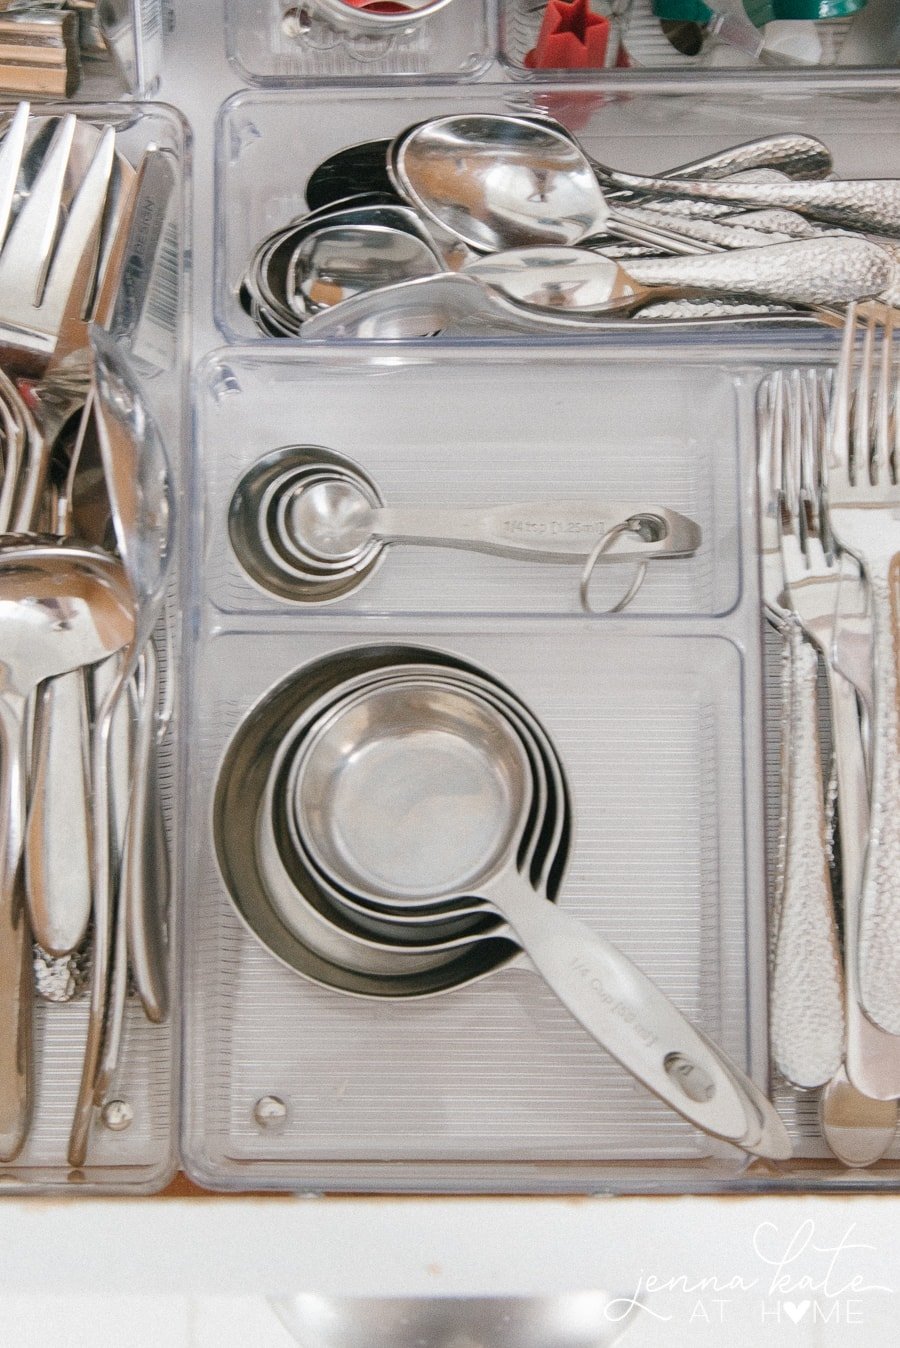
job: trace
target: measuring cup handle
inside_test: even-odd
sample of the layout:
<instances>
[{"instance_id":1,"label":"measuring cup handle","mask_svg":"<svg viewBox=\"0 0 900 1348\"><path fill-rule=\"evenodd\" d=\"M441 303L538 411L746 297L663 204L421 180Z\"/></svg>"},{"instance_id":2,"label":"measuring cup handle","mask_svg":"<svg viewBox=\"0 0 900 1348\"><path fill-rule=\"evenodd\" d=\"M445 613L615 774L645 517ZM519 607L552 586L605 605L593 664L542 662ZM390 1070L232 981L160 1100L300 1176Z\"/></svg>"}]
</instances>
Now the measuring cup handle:
<instances>
[{"instance_id":1,"label":"measuring cup handle","mask_svg":"<svg viewBox=\"0 0 900 1348\"><path fill-rule=\"evenodd\" d=\"M703 1131L777 1159L786 1159L791 1153L790 1141L774 1109L758 1092L745 1089L743 1074L687 1020L657 985L608 940L531 891L518 886L495 902L535 967L562 1003L597 1042L649 1089ZM766 1137L765 1150L756 1144L760 1132Z\"/></svg>"}]
</instances>

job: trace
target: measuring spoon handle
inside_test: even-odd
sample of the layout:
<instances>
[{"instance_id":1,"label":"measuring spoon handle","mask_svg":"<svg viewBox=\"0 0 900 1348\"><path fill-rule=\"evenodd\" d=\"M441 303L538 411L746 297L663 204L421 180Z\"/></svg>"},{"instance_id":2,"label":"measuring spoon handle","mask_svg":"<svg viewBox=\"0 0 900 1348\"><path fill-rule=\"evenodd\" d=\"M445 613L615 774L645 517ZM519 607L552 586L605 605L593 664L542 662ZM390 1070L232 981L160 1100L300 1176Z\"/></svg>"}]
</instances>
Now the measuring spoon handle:
<instances>
[{"instance_id":1,"label":"measuring spoon handle","mask_svg":"<svg viewBox=\"0 0 900 1348\"><path fill-rule=\"evenodd\" d=\"M487 553L541 560L574 561L588 557L600 539L629 519L646 520L647 535L632 530L600 559L612 562L646 559L658 555L688 555L700 545L700 528L687 518L665 508L635 503L609 503L587 499L563 499L478 507L446 508L424 507L383 507L373 509L368 519L372 537L382 541L469 549Z\"/></svg>"},{"instance_id":2,"label":"measuring spoon handle","mask_svg":"<svg viewBox=\"0 0 900 1348\"><path fill-rule=\"evenodd\" d=\"M485 896L503 916L540 975L583 1028L625 1068L667 1104L703 1131L777 1160L791 1155L790 1139L773 1107L758 1093L751 1094L742 1084L742 1074L677 1008L657 985L613 944L563 910L516 881Z\"/></svg>"}]
</instances>

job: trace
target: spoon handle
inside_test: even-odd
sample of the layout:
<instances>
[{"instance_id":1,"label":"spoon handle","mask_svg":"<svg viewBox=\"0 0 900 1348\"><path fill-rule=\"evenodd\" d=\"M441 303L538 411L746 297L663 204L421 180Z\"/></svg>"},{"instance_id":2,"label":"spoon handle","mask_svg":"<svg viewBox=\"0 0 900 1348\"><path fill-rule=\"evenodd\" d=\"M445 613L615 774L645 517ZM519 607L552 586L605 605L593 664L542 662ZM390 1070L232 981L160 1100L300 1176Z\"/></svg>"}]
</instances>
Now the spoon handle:
<instances>
[{"instance_id":1,"label":"spoon handle","mask_svg":"<svg viewBox=\"0 0 900 1348\"><path fill-rule=\"evenodd\" d=\"M0 845L0 1161L13 1161L25 1142L31 1115L31 1028L32 1006L31 941L21 883L20 868L25 819L27 740L26 700L8 691L0 695L0 819L4 831Z\"/></svg>"},{"instance_id":2,"label":"spoon handle","mask_svg":"<svg viewBox=\"0 0 900 1348\"><path fill-rule=\"evenodd\" d=\"M91 835L87 749L89 734L84 672L79 670L48 680L36 701L29 808L25 835L25 874L27 903L34 938L50 955L63 956L76 948L85 935L91 912Z\"/></svg>"},{"instance_id":3,"label":"spoon handle","mask_svg":"<svg viewBox=\"0 0 900 1348\"><path fill-rule=\"evenodd\" d=\"M791 1155L791 1143L773 1107L743 1086L743 1074L682 1014L657 985L608 940L516 880L485 895L487 901L500 912L547 985L588 1033L634 1076L670 1106L704 1132L779 1160Z\"/></svg>"},{"instance_id":4,"label":"spoon handle","mask_svg":"<svg viewBox=\"0 0 900 1348\"><path fill-rule=\"evenodd\" d=\"M866 179L770 184L755 182L730 183L660 178L611 171L609 177L615 185L641 192L696 199L731 202L751 206L782 207L792 208L813 217L864 231L896 237L900 236L900 179Z\"/></svg>"},{"instance_id":5,"label":"spoon handle","mask_svg":"<svg viewBox=\"0 0 900 1348\"><path fill-rule=\"evenodd\" d=\"M629 261L626 272L640 285L680 286L699 293L745 295L783 303L811 306L837 304L877 296L890 285L895 265L890 253L867 240L845 236L829 236L693 257L637 259Z\"/></svg>"},{"instance_id":6,"label":"spoon handle","mask_svg":"<svg viewBox=\"0 0 900 1348\"><path fill-rule=\"evenodd\" d=\"M370 514L371 537L388 542L462 548L500 555L561 562L586 559L600 539L629 519L653 521L659 528L644 535L635 527L621 543L599 558L607 563L643 560L657 556L690 555L700 544L700 530L692 521L670 510L657 506L570 499L566 500L525 502L476 508L396 507L373 508Z\"/></svg>"},{"instance_id":7,"label":"spoon handle","mask_svg":"<svg viewBox=\"0 0 900 1348\"><path fill-rule=\"evenodd\" d=\"M668 179L701 178L712 181L757 169L776 169L793 178L809 180L826 178L833 168L832 154L820 140L802 133L785 133L761 138L735 146L669 170L663 176Z\"/></svg>"},{"instance_id":8,"label":"spoon handle","mask_svg":"<svg viewBox=\"0 0 900 1348\"><path fill-rule=\"evenodd\" d=\"M124 911L130 962L136 989L146 1016L154 1025L165 1020L169 1002L166 939L166 917L171 879L169 856L158 782L157 728L156 713L159 679L158 654L152 640L142 653L146 672L139 715L131 818L123 856Z\"/></svg>"}]
</instances>

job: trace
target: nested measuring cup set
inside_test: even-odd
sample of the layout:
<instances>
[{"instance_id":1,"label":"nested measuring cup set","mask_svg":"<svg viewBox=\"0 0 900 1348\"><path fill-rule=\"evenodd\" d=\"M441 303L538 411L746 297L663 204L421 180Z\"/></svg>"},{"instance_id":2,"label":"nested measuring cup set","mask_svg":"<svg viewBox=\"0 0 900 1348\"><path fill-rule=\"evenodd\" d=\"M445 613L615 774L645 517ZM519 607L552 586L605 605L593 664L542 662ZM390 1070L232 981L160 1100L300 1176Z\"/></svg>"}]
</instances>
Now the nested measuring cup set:
<instances>
[{"instance_id":1,"label":"nested measuring cup set","mask_svg":"<svg viewBox=\"0 0 900 1348\"><path fill-rule=\"evenodd\" d=\"M720 517L710 518L711 476L684 488L697 466L645 475L672 500L615 489L609 468L594 474L603 486L595 495L548 497L546 464L517 475L514 451L497 451L497 468L484 459L474 494L490 506L447 504L427 459L400 472L388 456L379 462L407 499L433 493L440 506L382 504L377 467L332 446L277 445L252 461L213 468L210 548L231 550L226 572L210 579L212 597L234 642L246 616L258 636L272 622L283 633L288 612L298 634L341 632L335 647L296 666L236 716L215 766L211 808L214 861L224 889L245 925L277 961L327 991L407 1004L462 989L504 969L521 953L583 1029L645 1087L708 1135L753 1154L785 1159L791 1143L776 1111L734 1058L717 1045L633 959L560 902L581 814L560 747L528 697L484 660L471 658L451 635L486 612L476 582L452 618L422 610L422 590L391 600L389 572L408 553L453 589L453 569L470 564L485 576L502 567L510 590L526 591L533 572L553 570L568 622L591 627L636 618L655 572L694 566L704 573L709 619L735 596L713 594L708 580L736 535L718 482ZM581 608L593 566L602 567L615 595L601 612ZM518 479L533 499L503 505L503 488ZM534 602L524 624L529 644L544 641ZM453 460L453 434L429 449L435 460ZM579 476L565 462L555 476L568 484ZM391 607L422 616L391 620ZM683 459L684 446L668 446L672 461Z\"/></svg>"}]
</instances>

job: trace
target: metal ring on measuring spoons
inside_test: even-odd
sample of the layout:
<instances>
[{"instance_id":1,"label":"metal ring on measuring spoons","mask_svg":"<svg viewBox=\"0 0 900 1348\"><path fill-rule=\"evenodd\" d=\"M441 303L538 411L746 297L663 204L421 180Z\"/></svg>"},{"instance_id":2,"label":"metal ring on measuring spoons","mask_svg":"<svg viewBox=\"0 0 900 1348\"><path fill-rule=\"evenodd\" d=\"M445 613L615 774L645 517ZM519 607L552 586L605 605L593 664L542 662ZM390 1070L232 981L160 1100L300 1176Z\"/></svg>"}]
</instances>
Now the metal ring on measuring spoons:
<instances>
[{"instance_id":1,"label":"metal ring on measuring spoons","mask_svg":"<svg viewBox=\"0 0 900 1348\"><path fill-rule=\"evenodd\" d=\"M593 614L613 614L621 612L631 603L641 588L647 573L648 561L638 561L632 581L622 597L610 608L603 610L595 610L590 603L589 588L593 573L600 558L617 538L627 533L635 534L646 539L648 526L651 522L655 525L658 521L656 516L637 515L619 523L609 529L600 537L588 556L581 574L579 592L582 607L585 612Z\"/></svg>"}]
</instances>

